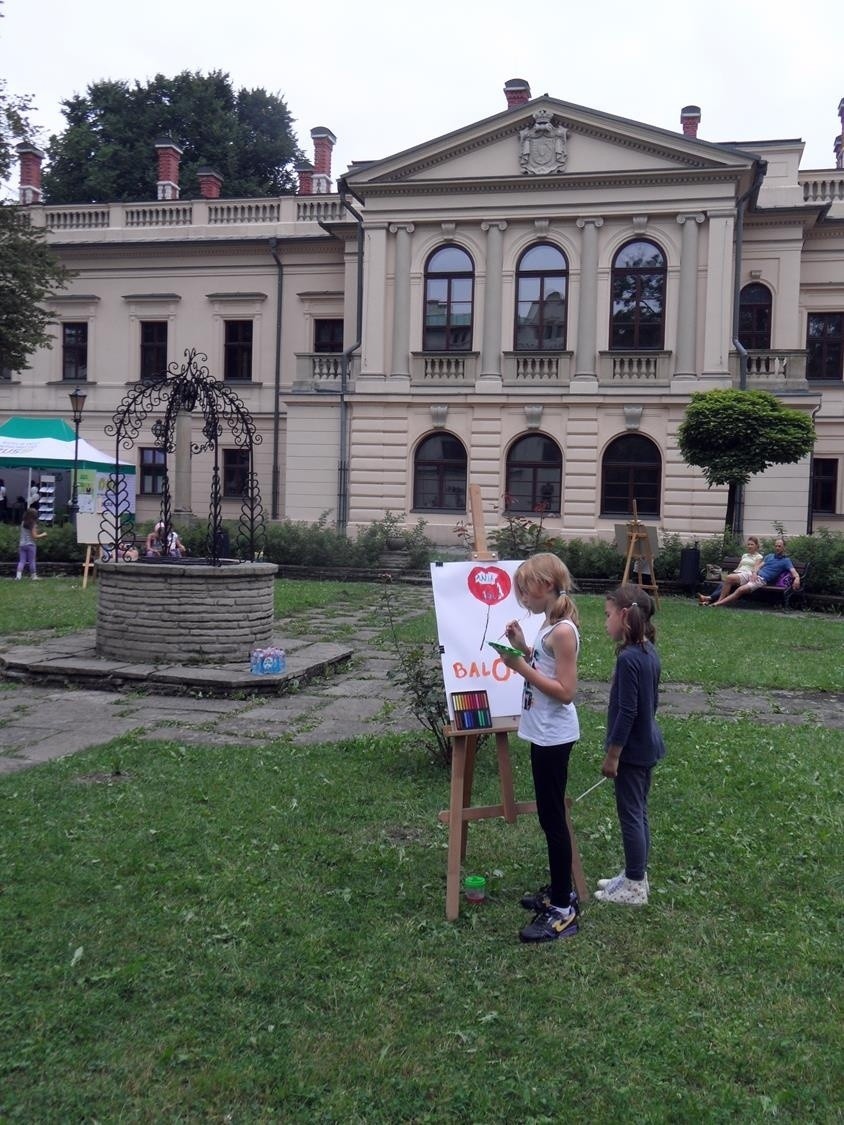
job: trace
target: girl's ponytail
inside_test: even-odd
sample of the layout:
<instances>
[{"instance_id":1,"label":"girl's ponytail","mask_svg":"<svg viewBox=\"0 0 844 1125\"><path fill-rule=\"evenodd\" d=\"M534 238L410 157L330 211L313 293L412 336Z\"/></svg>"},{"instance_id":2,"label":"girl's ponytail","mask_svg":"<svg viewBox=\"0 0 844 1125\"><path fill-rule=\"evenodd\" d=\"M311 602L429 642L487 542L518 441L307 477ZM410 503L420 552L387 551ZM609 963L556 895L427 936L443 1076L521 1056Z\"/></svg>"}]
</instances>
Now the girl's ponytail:
<instances>
[{"instance_id":1,"label":"girl's ponytail","mask_svg":"<svg viewBox=\"0 0 844 1125\"><path fill-rule=\"evenodd\" d=\"M620 586L606 595L606 600L616 605L619 609L627 611L624 616L624 638L622 647L626 645L642 644L646 641L655 641L655 630L652 619L654 611L653 600L647 592L637 585L628 583Z\"/></svg>"}]
</instances>

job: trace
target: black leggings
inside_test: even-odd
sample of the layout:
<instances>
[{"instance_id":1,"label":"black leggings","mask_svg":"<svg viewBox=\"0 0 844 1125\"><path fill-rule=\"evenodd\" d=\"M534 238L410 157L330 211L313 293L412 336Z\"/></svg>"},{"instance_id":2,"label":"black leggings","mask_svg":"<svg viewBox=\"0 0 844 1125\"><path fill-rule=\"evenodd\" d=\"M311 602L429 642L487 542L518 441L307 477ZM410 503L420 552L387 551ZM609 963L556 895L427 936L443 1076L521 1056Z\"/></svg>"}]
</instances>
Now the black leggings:
<instances>
[{"instance_id":1,"label":"black leggings","mask_svg":"<svg viewBox=\"0 0 844 1125\"><path fill-rule=\"evenodd\" d=\"M539 823L546 837L551 884L550 899L554 906L569 907L571 892L572 847L565 814L565 796L569 759L574 743L551 746L540 746L531 743L531 764L536 798Z\"/></svg>"}]
</instances>

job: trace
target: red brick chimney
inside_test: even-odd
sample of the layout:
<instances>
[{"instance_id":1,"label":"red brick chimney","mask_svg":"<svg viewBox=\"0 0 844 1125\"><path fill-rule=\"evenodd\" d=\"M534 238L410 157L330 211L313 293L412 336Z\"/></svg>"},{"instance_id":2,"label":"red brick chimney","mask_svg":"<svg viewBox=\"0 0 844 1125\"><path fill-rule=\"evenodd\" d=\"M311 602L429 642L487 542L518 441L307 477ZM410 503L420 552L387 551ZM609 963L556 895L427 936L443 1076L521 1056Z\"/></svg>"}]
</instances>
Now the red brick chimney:
<instances>
[{"instance_id":1,"label":"red brick chimney","mask_svg":"<svg viewBox=\"0 0 844 1125\"><path fill-rule=\"evenodd\" d=\"M311 130L311 137L314 143L314 169L312 177L312 194L327 194L331 192L331 165L333 148L336 142L336 136L327 127L316 127Z\"/></svg>"},{"instance_id":2,"label":"red brick chimney","mask_svg":"<svg viewBox=\"0 0 844 1125\"><path fill-rule=\"evenodd\" d=\"M516 78L505 81L504 92L508 109L516 108L525 104L531 100L531 93L529 84L524 80Z\"/></svg>"},{"instance_id":3,"label":"red brick chimney","mask_svg":"<svg viewBox=\"0 0 844 1125\"><path fill-rule=\"evenodd\" d=\"M175 200L179 198L179 170L180 158L183 153L183 149L177 145L173 139L168 137L162 137L155 144L157 156L157 200Z\"/></svg>"},{"instance_id":4,"label":"red brick chimney","mask_svg":"<svg viewBox=\"0 0 844 1125\"><path fill-rule=\"evenodd\" d=\"M19 155L20 168L19 199L20 204L26 206L40 203L42 198L42 173L41 166L44 155L43 151L31 144L24 142L17 145L16 149Z\"/></svg>"},{"instance_id":5,"label":"red brick chimney","mask_svg":"<svg viewBox=\"0 0 844 1125\"><path fill-rule=\"evenodd\" d=\"M201 197L209 199L218 199L221 194L221 188L223 180L221 175L212 168L204 165L197 170L197 175Z\"/></svg>"},{"instance_id":6,"label":"red brick chimney","mask_svg":"<svg viewBox=\"0 0 844 1125\"><path fill-rule=\"evenodd\" d=\"M298 190L298 195L314 195L313 180L314 167L310 162L304 161L296 165L295 169L298 175L298 181L299 185Z\"/></svg>"},{"instance_id":7,"label":"red brick chimney","mask_svg":"<svg viewBox=\"0 0 844 1125\"><path fill-rule=\"evenodd\" d=\"M701 118L701 110L699 106L693 105L689 105L682 108L680 118L683 134L696 139Z\"/></svg>"}]
</instances>

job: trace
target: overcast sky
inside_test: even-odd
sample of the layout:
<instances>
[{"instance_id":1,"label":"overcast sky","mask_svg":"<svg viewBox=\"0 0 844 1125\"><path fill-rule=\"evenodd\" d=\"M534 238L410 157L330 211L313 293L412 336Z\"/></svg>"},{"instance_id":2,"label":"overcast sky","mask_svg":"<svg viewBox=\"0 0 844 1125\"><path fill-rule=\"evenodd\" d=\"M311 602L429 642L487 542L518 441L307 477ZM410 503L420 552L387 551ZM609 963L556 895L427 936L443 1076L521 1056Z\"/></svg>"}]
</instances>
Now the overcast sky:
<instances>
[{"instance_id":1,"label":"overcast sky","mask_svg":"<svg viewBox=\"0 0 844 1125\"><path fill-rule=\"evenodd\" d=\"M190 70L227 71L236 87L262 87L287 101L304 154L312 157L311 127L325 125L337 135L333 169L335 177L353 160L377 159L503 110L503 84L513 76L527 80L533 91L679 132L680 107L690 103L702 106L701 138L715 142L802 137L806 144L802 168L834 168L833 141L840 128L836 106L844 95L844 1L816 0L802 6L791 0L682 0L632 4L627 0L572 0L554 5L514 3L510 0L426 0L410 5L372 0L250 0L5 0L0 28L0 71L11 94L32 94L41 143L64 126L60 102L100 79L138 80Z\"/></svg>"}]
</instances>

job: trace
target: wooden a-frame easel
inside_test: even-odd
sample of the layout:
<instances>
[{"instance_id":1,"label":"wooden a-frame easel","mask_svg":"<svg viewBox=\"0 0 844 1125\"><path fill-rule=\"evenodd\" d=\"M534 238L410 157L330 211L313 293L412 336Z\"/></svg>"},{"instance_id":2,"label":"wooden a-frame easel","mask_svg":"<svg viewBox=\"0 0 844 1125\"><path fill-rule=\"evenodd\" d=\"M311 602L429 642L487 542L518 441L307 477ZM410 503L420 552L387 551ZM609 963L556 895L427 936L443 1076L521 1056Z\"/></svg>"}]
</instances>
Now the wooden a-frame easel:
<instances>
[{"instance_id":1,"label":"wooden a-frame easel","mask_svg":"<svg viewBox=\"0 0 844 1125\"><path fill-rule=\"evenodd\" d=\"M440 812L437 819L449 825L446 895L446 917L450 922L459 917L461 886L461 867L466 854L469 821L501 817L508 823L515 823L518 815L536 812L536 801L515 801L512 771L509 754L509 736L517 730L518 724L507 720L493 720L493 725L483 730L467 732L448 727L445 732L452 746L450 801L449 808ZM501 804L471 807L471 801L476 753L479 741L484 734L494 734L497 751ZM473 560L492 561L498 557L488 550L479 485L469 485L469 492L474 541ZM589 895L570 814L572 800L566 796L566 818L572 845L572 879L581 902L588 900Z\"/></svg>"},{"instance_id":2,"label":"wooden a-frame easel","mask_svg":"<svg viewBox=\"0 0 844 1125\"><path fill-rule=\"evenodd\" d=\"M636 581L641 588L651 593L658 608L659 596L652 551L647 526L638 519L637 502L633 500L633 520L627 523L627 550L622 582L628 583L632 567L636 577ZM643 571L649 575L650 583L643 582Z\"/></svg>"}]
</instances>

